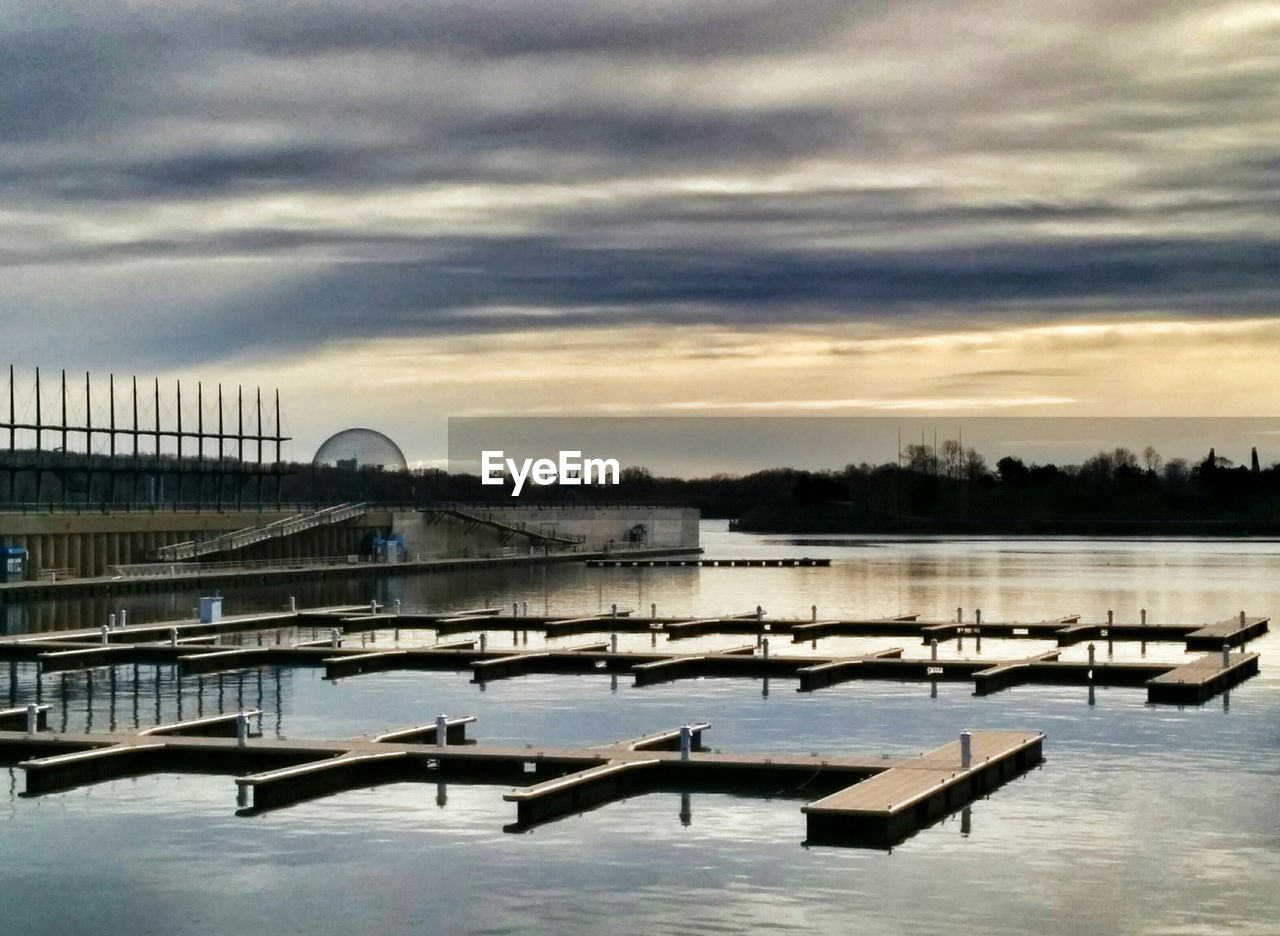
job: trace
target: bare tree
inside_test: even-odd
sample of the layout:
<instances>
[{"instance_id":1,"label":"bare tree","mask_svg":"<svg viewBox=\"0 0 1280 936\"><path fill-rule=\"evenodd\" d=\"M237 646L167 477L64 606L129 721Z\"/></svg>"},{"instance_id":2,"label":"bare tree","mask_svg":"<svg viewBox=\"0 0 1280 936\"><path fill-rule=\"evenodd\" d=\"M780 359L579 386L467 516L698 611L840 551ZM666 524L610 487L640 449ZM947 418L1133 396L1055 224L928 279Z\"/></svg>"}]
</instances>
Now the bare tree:
<instances>
[{"instance_id":1,"label":"bare tree","mask_svg":"<svg viewBox=\"0 0 1280 936\"><path fill-rule=\"evenodd\" d=\"M1142 458L1147 471L1157 473L1161 470L1163 463L1163 458L1153 446L1149 445L1143 449Z\"/></svg>"}]
</instances>

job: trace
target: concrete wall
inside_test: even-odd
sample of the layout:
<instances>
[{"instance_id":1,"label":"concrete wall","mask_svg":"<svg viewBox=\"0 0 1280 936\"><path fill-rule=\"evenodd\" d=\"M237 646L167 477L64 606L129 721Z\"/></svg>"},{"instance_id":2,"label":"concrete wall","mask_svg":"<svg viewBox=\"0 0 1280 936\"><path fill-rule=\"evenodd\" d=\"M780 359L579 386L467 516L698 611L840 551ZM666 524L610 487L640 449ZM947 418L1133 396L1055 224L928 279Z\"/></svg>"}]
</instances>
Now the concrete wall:
<instances>
[{"instance_id":1,"label":"concrete wall","mask_svg":"<svg viewBox=\"0 0 1280 936\"><path fill-rule=\"evenodd\" d=\"M197 539L203 539L292 516L293 512L258 511L204 512L186 511L148 513L54 513L0 514L0 545L24 547L28 553L28 578L34 578L41 568L70 568L79 576L103 576L111 565L150 562L157 547ZM358 552L371 533L389 531L392 517L387 510L373 510L362 517L347 523L316 529L259 544L229 554L208 556L209 561L232 559L281 559L345 555Z\"/></svg>"},{"instance_id":2,"label":"concrete wall","mask_svg":"<svg viewBox=\"0 0 1280 936\"><path fill-rule=\"evenodd\" d=\"M644 544L651 547L696 548L699 544L699 511L692 508L646 507L506 507L486 505L474 509L516 526L521 524L545 534L585 536L582 549L594 551L627 545L630 530L642 524L647 532ZM534 537L509 532L442 513L397 512L392 519L393 530L404 536L407 556L426 559L489 555L504 547L526 548L543 542Z\"/></svg>"}]
</instances>

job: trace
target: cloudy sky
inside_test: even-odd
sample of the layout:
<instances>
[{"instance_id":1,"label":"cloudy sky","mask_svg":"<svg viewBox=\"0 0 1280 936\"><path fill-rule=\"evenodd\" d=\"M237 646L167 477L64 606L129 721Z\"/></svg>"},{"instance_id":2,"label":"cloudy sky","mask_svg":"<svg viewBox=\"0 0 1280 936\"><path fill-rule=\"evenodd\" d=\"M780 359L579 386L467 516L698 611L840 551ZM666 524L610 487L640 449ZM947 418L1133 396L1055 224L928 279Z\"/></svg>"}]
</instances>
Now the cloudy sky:
<instances>
[{"instance_id":1,"label":"cloudy sky","mask_svg":"<svg viewBox=\"0 0 1280 936\"><path fill-rule=\"evenodd\" d=\"M297 458L344 425L373 425L395 435L413 461L442 457L446 416L506 414L1126 413L1132 415L1272 415L1280 345L1280 7L1273 2L1198 0L791 0L476 0L297 2L46 0L0 3L0 343L2 363L279 386Z\"/></svg>"}]
</instances>

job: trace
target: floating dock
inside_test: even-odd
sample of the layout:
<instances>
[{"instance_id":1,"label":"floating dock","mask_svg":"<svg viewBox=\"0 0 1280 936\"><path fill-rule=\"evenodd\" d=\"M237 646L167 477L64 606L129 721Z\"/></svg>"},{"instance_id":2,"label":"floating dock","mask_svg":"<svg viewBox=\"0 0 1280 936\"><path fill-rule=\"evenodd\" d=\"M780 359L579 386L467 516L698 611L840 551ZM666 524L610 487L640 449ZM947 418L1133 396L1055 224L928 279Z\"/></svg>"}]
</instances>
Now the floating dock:
<instances>
[{"instance_id":1,"label":"floating dock","mask_svg":"<svg viewBox=\"0 0 1280 936\"><path fill-rule=\"evenodd\" d=\"M590 747L499 746L469 742L464 732L474 717L438 718L434 723L343 741L277 740L254 737L248 729L256 712L239 712L124 733L94 734L0 731L0 758L24 769L28 797L119 778L151 773L190 772L237 775L239 813L251 814L347 790L394 782L516 784L503 798L516 805L516 822L504 828L512 833L634 795L663 791L709 791L819 799L806 805L807 844L889 848L1042 762L1042 733L1025 731L974 731L917 757L710 753L700 743L709 724L696 723L639 737Z\"/></svg>"},{"instance_id":2,"label":"floating dock","mask_svg":"<svg viewBox=\"0 0 1280 936\"><path fill-rule=\"evenodd\" d=\"M631 622L654 623L615 612L558 619L500 618L492 607L441 615L396 615L375 604L228 617L212 622L165 622L101 630L0 638L0 659L34 661L43 673L131 664L170 664L191 675L276 666L322 667L330 680L395 670L439 670L469 673L476 684L536 673L630 675L637 688L687 678L735 677L767 680L774 678L798 680L798 690L806 693L849 681L971 682L977 696L1028 684L1147 687L1149 703L1198 705L1258 673L1259 654L1246 651L1230 653L1226 629L1222 649L1186 662L1119 662L1095 659L1091 644L1088 661L1063 662L1056 651L1006 660L913 658L896 646L854 656L771 653L771 645L780 642L757 616L666 620L662 629L672 638L746 624L755 631L755 641L712 651L681 653L666 649L619 652L615 640L554 649L489 648L485 635L496 623L539 621L549 635L620 630ZM430 626L440 635L451 628L480 633L478 638L445 640L428 647L343 646L344 639L360 632ZM329 636L299 641L296 631L309 627ZM913 616L884 619L887 626L919 625ZM213 643L234 634L234 644Z\"/></svg>"}]
</instances>

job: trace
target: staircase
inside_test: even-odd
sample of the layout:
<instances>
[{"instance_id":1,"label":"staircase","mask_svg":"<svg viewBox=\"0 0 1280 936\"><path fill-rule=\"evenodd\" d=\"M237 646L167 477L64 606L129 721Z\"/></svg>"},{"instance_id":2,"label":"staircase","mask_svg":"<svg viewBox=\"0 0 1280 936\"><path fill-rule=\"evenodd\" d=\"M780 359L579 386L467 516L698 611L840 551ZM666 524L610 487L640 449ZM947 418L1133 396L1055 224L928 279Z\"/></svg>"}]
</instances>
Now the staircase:
<instances>
[{"instance_id":1,"label":"staircase","mask_svg":"<svg viewBox=\"0 0 1280 936\"><path fill-rule=\"evenodd\" d=\"M472 526L479 525L487 526L500 532L500 542L506 544L513 535L523 535L547 544L555 544L575 549L585 543L585 535L551 532L531 526L523 522L510 520L502 515L476 509L455 506L429 508L424 512L455 517L465 521Z\"/></svg>"},{"instance_id":2,"label":"staircase","mask_svg":"<svg viewBox=\"0 0 1280 936\"><path fill-rule=\"evenodd\" d=\"M342 504L307 513L299 514L266 524L241 529L209 539L187 541L159 548L156 553L157 560L165 562L173 562L191 560L212 554L233 551L272 539L288 536L319 527L339 523L362 516L368 511L368 505L362 502Z\"/></svg>"}]
</instances>

